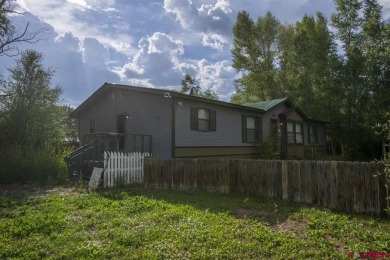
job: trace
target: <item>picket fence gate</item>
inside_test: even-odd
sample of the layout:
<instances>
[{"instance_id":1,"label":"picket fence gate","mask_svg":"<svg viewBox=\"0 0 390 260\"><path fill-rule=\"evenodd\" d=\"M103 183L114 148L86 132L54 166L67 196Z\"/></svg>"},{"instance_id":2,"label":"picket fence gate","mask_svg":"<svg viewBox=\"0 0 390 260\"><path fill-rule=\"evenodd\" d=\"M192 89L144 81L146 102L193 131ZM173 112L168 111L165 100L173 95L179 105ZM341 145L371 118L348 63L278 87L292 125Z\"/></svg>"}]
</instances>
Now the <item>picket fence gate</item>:
<instances>
[{"instance_id":1,"label":"picket fence gate","mask_svg":"<svg viewBox=\"0 0 390 260\"><path fill-rule=\"evenodd\" d=\"M103 179L104 183L104 187L113 187L135 183L142 183L144 179L144 157L151 157L151 154L147 153L134 152L134 153L108 152L104 152L104 174Z\"/></svg>"}]
</instances>

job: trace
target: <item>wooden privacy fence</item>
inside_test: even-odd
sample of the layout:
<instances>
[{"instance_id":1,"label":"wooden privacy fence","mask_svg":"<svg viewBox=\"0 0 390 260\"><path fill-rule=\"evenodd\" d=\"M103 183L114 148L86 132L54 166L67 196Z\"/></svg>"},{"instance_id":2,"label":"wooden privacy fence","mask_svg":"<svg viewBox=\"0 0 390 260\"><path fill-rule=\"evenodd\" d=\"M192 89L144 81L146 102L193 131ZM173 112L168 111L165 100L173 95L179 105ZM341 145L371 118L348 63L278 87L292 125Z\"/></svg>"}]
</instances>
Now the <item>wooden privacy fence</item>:
<instances>
[{"instance_id":1,"label":"wooden privacy fence","mask_svg":"<svg viewBox=\"0 0 390 260\"><path fill-rule=\"evenodd\" d=\"M104 175L103 179L104 183L104 187L112 187L134 183L142 183L144 178L144 158L152 156L148 153L142 153L138 152L132 153L110 152L104 152Z\"/></svg>"},{"instance_id":2,"label":"wooden privacy fence","mask_svg":"<svg viewBox=\"0 0 390 260\"><path fill-rule=\"evenodd\" d=\"M384 166L380 163L355 162L305 161L257 160L219 160L185 159L146 159L144 182L146 187L176 189L191 189L196 188L210 191L235 192L265 196L271 198L279 198L296 202L301 202L346 212L375 214L383 216L386 212L388 191L385 184Z\"/></svg>"}]
</instances>

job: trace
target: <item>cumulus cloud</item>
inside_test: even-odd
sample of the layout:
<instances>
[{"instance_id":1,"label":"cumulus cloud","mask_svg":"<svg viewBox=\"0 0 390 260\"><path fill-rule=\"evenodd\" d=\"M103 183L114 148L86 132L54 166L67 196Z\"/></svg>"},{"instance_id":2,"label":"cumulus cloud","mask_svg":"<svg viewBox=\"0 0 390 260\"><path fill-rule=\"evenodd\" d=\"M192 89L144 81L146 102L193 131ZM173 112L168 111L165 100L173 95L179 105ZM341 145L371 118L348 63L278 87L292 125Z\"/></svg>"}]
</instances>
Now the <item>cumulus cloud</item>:
<instances>
[{"instance_id":1,"label":"cumulus cloud","mask_svg":"<svg viewBox=\"0 0 390 260\"><path fill-rule=\"evenodd\" d=\"M227 60L219 61L221 62L212 63L204 59L203 59L198 62L198 66L199 70L198 76L200 80L200 84L203 89L210 89L223 96L230 96L234 92L234 88L233 83L237 76L237 74L232 66L231 62Z\"/></svg>"},{"instance_id":2,"label":"cumulus cloud","mask_svg":"<svg viewBox=\"0 0 390 260\"><path fill-rule=\"evenodd\" d=\"M117 48L116 50L128 54L133 54L134 50L131 46L133 39L129 31L131 22L124 19L121 12L126 10L118 9L115 0L104 1L92 0L42 0L38 1L34 0L16 0L24 9L37 15L43 21L51 25L57 34L62 35L70 31L76 36L82 39L88 37L92 37L97 39L106 46Z\"/></svg>"},{"instance_id":3,"label":"cumulus cloud","mask_svg":"<svg viewBox=\"0 0 390 260\"><path fill-rule=\"evenodd\" d=\"M109 54L109 50L95 38L88 37L83 40L82 46L83 59L86 64L89 64L93 66L104 66L108 63L110 58Z\"/></svg>"},{"instance_id":4,"label":"cumulus cloud","mask_svg":"<svg viewBox=\"0 0 390 260\"><path fill-rule=\"evenodd\" d=\"M150 37L145 37L140 40L138 45L139 49L138 53L133 57L131 61L123 66L119 71L120 75L122 76L122 80L129 82L140 82L147 85L151 85L159 87L177 86L179 84L182 77L179 61L181 57L184 53L183 44L181 41L173 39L168 34L157 32Z\"/></svg>"},{"instance_id":5,"label":"cumulus cloud","mask_svg":"<svg viewBox=\"0 0 390 260\"><path fill-rule=\"evenodd\" d=\"M182 28L192 32L202 34L203 38L202 45L210 47L221 51L225 45L226 46L231 36L231 30L233 23L229 1L225 0L216 0L214 4L202 4L198 7L190 0L164 0L164 8L166 12L174 15L176 19L180 24Z\"/></svg>"}]
</instances>

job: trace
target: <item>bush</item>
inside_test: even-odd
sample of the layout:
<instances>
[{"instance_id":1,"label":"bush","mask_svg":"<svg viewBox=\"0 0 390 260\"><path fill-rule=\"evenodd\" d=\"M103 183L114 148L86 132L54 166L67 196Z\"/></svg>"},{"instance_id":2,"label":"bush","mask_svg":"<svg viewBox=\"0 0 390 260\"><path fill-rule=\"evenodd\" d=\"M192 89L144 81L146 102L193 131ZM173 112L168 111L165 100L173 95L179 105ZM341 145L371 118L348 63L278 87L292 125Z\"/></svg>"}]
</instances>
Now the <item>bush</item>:
<instances>
[{"instance_id":1,"label":"bush","mask_svg":"<svg viewBox=\"0 0 390 260\"><path fill-rule=\"evenodd\" d=\"M276 145L272 137L267 137L257 146L258 159L263 159L267 160L272 159L276 159L277 157L277 152L275 152L275 147Z\"/></svg>"},{"instance_id":2,"label":"bush","mask_svg":"<svg viewBox=\"0 0 390 260\"><path fill-rule=\"evenodd\" d=\"M67 177L66 165L64 159L64 153L51 147L47 147L36 149L22 147L18 146L0 151L0 183L5 184L17 183L36 182L46 183L49 182L63 182Z\"/></svg>"}]
</instances>

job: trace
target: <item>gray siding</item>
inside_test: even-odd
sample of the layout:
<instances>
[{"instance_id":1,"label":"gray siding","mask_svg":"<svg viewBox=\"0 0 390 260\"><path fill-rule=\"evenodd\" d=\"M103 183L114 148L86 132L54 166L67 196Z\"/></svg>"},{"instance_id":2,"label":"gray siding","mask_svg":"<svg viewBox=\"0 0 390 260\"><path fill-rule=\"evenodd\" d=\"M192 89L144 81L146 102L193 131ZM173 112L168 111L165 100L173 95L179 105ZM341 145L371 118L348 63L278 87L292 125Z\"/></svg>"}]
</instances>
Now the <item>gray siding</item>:
<instances>
[{"instance_id":1,"label":"gray siding","mask_svg":"<svg viewBox=\"0 0 390 260\"><path fill-rule=\"evenodd\" d=\"M280 121L279 120L278 115L285 112L287 108L284 104L280 104L266 111L262 119L263 121L263 136L266 137L270 135L271 133L271 119L275 119L278 120L278 130L280 130L280 124L279 126Z\"/></svg>"},{"instance_id":2,"label":"gray siding","mask_svg":"<svg viewBox=\"0 0 390 260\"><path fill-rule=\"evenodd\" d=\"M315 146L322 146L326 145L326 124L306 122L296 111L292 111L289 113L287 113L287 120L299 121L303 122L304 145ZM265 113L263 117L263 136L266 137L270 135L271 125L270 126L271 119L277 119L278 121L279 139L281 136L280 127L279 123L280 123L278 116L279 114L283 114L288 108L282 103L272 108ZM312 124L317 126L318 142L317 144L308 144L308 124Z\"/></svg>"},{"instance_id":3,"label":"gray siding","mask_svg":"<svg viewBox=\"0 0 390 260\"><path fill-rule=\"evenodd\" d=\"M177 99L174 103L182 102L182 106L176 105L175 112L175 147L183 147L187 146L191 147L208 146L253 146L253 144L242 142L242 125L241 121L242 115L251 115L261 117L262 114L251 111L225 107L207 103L201 103L185 100ZM216 111L216 131L204 132L190 129L190 108L192 107L203 108Z\"/></svg>"},{"instance_id":4,"label":"gray siding","mask_svg":"<svg viewBox=\"0 0 390 260\"><path fill-rule=\"evenodd\" d=\"M152 149L153 157L162 158L171 158L172 125L171 98L166 98L162 95L138 92L121 89L111 89L107 95L95 100L93 106L86 109L80 117L80 139L82 140L84 134L89 133L89 123L92 118L95 122L95 132L117 132L116 125L116 119L118 114L127 114L125 147L128 149L129 143L129 138L131 134L152 135Z\"/></svg>"}]
</instances>

